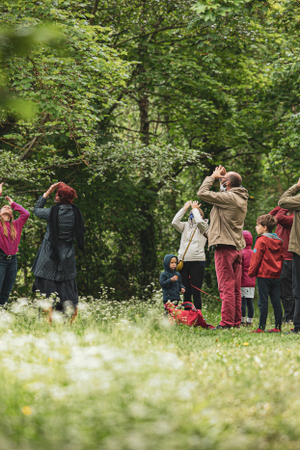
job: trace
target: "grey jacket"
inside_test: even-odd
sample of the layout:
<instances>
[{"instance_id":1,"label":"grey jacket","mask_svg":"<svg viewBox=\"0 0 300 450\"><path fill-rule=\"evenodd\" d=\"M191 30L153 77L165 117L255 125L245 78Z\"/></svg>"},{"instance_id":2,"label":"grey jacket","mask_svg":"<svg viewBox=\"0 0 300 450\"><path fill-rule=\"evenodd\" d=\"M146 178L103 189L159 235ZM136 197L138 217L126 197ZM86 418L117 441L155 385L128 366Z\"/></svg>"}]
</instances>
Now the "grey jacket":
<instances>
[{"instance_id":1,"label":"grey jacket","mask_svg":"<svg viewBox=\"0 0 300 450\"><path fill-rule=\"evenodd\" d=\"M32 270L35 276L49 280L56 281L64 281L74 279L76 276L76 271L75 252L73 244L74 238L74 233L75 219L73 210L71 205L67 204L64 204L59 207L58 219L59 227L59 239L60 243L59 250L59 254L60 260L58 264L50 257L50 229L49 224L50 208L44 208L46 201L45 197L40 197L37 202L33 211L36 216L47 221L48 222L44 238L33 265Z\"/></svg>"},{"instance_id":2,"label":"grey jacket","mask_svg":"<svg viewBox=\"0 0 300 450\"><path fill-rule=\"evenodd\" d=\"M279 200L278 205L283 208L294 211L294 217L293 224L291 230L288 249L289 252L293 252L300 255L300 194L294 195L300 190L300 186L296 184L291 187L283 194Z\"/></svg>"},{"instance_id":3,"label":"grey jacket","mask_svg":"<svg viewBox=\"0 0 300 450\"><path fill-rule=\"evenodd\" d=\"M210 190L214 182L214 178L210 176L205 178L197 194L202 200L214 205L210 214L210 226L208 236L209 247L216 245L230 245L235 246L237 250L245 249L246 244L242 233L247 210L248 192L245 188L241 187L232 188L228 191L224 192L215 192Z\"/></svg>"},{"instance_id":4,"label":"grey jacket","mask_svg":"<svg viewBox=\"0 0 300 450\"><path fill-rule=\"evenodd\" d=\"M196 208L192 209L194 219L190 219L186 222L180 221L187 212L183 207L178 212L174 217L172 223L175 229L181 233L181 240L179 249L178 254L178 259L182 260L183 255L188 245L195 228L197 228L190 245L185 256L184 261L206 261L205 252L204 248L207 241L206 237L203 236L203 233L208 230L208 222L202 218L201 214Z\"/></svg>"}]
</instances>

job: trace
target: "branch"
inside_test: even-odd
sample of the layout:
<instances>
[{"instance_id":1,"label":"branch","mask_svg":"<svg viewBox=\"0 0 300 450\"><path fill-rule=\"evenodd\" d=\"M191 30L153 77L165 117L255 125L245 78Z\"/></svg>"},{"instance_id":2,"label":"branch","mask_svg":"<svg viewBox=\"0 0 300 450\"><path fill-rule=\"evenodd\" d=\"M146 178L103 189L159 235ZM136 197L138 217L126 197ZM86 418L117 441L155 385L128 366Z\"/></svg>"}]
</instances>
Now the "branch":
<instances>
[{"instance_id":1,"label":"branch","mask_svg":"<svg viewBox=\"0 0 300 450\"><path fill-rule=\"evenodd\" d=\"M118 43L112 46L112 48L114 48L124 44L130 41L143 38L150 36L152 36L161 32L169 29L180 28L185 28L186 26L186 24L182 24L175 27L175 25L162 27L161 29L157 30L144 34L132 37Z\"/></svg>"},{"instance_id":2,"label":"branch","mask_svg":"<svg viewBox=\"0 0 300 450\"><path fill-rule=\"evenodd\" d=\"M91 24L89 25L93 25L93 24L95 17L95 15L97 11L99 2L99 0L95 0L92 12L91 14L94 16L90 17L89 23Z\"/></svg>"},{"instance_id":3,"label":"branch","mask_svg":"<svg viewBox=\"0 0 300 450\"><path fill-rule=\"evenodd\" d=\"M19 156L19 160L22 161L30 156L30 154L34 147L38 144L42 137L42 133L38 134L40 135L34 137L32 141L24 146L19 152L20 154L23 150L24 152L23 154ZM41 122L41 128L50 118L50 116L47 112Z\"/></svg>"}]
</instances>

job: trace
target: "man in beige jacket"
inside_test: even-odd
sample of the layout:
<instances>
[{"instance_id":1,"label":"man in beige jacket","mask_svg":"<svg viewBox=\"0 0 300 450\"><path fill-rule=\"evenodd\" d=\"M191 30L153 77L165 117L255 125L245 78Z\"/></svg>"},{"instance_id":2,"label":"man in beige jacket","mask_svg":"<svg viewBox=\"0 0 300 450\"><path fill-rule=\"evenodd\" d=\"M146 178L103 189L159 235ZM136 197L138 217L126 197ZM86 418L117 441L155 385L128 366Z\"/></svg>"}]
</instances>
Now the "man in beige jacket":
<instances>
[{"instance_id":1,"label":"man in beige jacket","mask_svg":"<svg viewBox=\"0 0 300 450\"><path fill-rule=\"evenodd\" d=\"M198 196L204 201L213 205L210 215L210 227L208 237L208 243L209 247L215 246L215 264L219 290L222 301L221 317L221 321L217 328L229 328L233 326L239 326L241 322L241 285L242 263L242 250L245 246L245 241L242 234L245 218L247 211L248 191L241 186L242 180L241 176L235 172L226 172L225 167L219 166L214 171L211 176L205 178L198 192ZM220 180L220 192L215 192L210 190L216 180Z\"/></svg>"},{"instance_id":2,"label":"man in beige jacket","mask_svg":"<svg viewBox=\"0 0 300 450\"><path fill-rule=\"evenodd\" d=\"M278 205L282 208L294 211L294 218L289 241L288 251L293 253L292 268L292 274L293 294L295 301L294 318L293 316L294 327L293 332L297 334L300 330L300 194L296 195L300 190L300 177L298 183L289 188L281 197L278 203Z\"/></svg>"}]
</instances>

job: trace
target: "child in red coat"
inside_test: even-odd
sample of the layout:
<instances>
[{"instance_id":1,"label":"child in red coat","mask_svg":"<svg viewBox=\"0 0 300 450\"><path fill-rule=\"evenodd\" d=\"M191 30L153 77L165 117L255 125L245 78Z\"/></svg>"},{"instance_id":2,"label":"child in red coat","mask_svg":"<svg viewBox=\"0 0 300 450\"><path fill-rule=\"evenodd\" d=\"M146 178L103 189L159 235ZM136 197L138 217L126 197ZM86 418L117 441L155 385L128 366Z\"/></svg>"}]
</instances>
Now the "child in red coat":
<instances>
[{"instance_id":1,"label":"child in red coat","mask_svg":"<svg viewBox=\"0 0 300 450\"><path fill-rule=\"evenodd\" d=\"M280 276L282 268L283 252L283 241L278 237L276 233L271 233L278 221L272 215L266 214L257 218L256 232L261 235L257 238L252 256L250 261L250 265L248 273L250 277L257 277L257 282L259 294L259 298L258 303L260 311L259 328L252 332L264 332L268 313L268 299L269 295L274 310L275 320L275 328L267 331L272 332L280 332L282 321L282 311L280 299Z\"/></svg>"},{"instance_id":2,"label":"child in red coat","mask_svg":"<svg viewBox=\"0 0 300 450\"><path fill-rule=\"evenodd\" d=\"M252 234L248 231L244 229L243 234L246 243L246 247L242 251L242 277L241 281L242 311L241 325L252 325L253 322L254 310L253 300L255 292L255 277L251 278L249 277L248 272L251 258L253 251L251 248L253 241ZM246 310L248 310L248 315L246 318Z\"/></svg>"}]
</instances>

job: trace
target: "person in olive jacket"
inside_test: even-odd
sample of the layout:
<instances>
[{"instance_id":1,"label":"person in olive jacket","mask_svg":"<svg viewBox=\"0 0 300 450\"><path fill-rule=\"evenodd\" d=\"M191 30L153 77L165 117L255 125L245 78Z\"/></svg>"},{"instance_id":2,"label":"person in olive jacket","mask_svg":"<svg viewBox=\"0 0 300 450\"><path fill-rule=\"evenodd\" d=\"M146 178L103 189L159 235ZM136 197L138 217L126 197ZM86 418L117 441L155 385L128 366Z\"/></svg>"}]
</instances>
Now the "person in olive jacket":
<instances>
[{"instance_id":1,"label":"person in olive jacket","mask_svg":"<svg viewBox=\"0 0 300 450\"><path fill-rule=\"evenodd\" d=\"M176 271L176 268L178 261L176 256L172 254L167 254L164 258L164 268L165 270L161 273L160 277L159 282L162 288L163 294L163 303L165 304L169 301L178 304L178 301L180 301L180 293L185 293L185 288L181 281L181 277L180 273Z\"/></svg>"}]
</instances>

